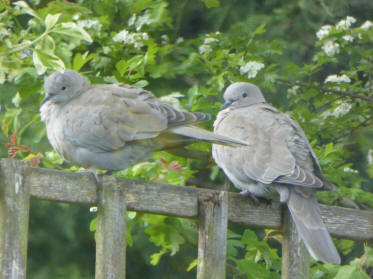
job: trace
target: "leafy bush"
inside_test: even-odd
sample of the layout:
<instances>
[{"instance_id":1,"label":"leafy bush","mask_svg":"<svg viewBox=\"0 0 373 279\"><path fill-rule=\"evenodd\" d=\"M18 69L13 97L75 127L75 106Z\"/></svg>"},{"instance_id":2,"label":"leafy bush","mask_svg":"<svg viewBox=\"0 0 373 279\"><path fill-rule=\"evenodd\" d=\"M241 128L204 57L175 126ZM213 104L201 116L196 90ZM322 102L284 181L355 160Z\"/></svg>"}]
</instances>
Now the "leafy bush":
<instances>
[{"instance_id":1,"label":"leafy bush","mask_svg":"<svg viewBox=\"0 0 373 279\"><path fill-rule=\"evenodd\" d=\"M261 87L268 100L297 119L305 131L328 179L340 187L339 193L321 193L319 197L323 202L333 204L354 204L366 207L373 207L373 135L372 131L373 117L373 24L369 20L373 6L370 2L365 2L364 11L356 2L332 6L321 1L321 8L312 2L289 0L277 5L272 1L243 1L193 0L177 1L155 0L48 1L33 0L0 3L0 110L1 124L0 141L5 143L0 149L1 157L18 157L44 167L75 170L76 168L65 162L52 150L45 137L45 129L38 112L44 77L54 71L68 68L81 72L94 83L123 82L146 88L173 105L192 111L204 111L216 115L222 103L222 92L226 86L235 81L250 81ZM165 269L165 263L182 278L194 278L197 232L196 221L137 213L129 213L128 240L130 253L143 255L137 266L157 265ZM280 259L278 251L281 234L271 230L251 230L231 225L228 243L228 272L230 278L280 278ZM150 162L145 162L115 174L121 177L150 180L178 185L196 183L222 185L224 177L209 157L204 161L183 158L159 151ZM312 264L312 278L367 278L372 266L371 248L349 240L335 240L343 258L343 266ZM64 263L66 267L64 278L88 278L92 273L80 273L75 263ZM31 278L50 278L52 274L57 274L52 267L41 271L31 267ZM158 273L145 268L135 270L145 277L156 278ZM196 143L192 148L198 152L210 152L210 145ZM36 230L30 232L31 247L38 246ZM71 227L71 220L61 216L60 223L67 228ZM38 205L35 209L38 216L47 207ZM34 267L43 264L43 259L38 262L32 261ZM130 277L139 278L139 274L129 272ZM69 255L59 250L62 258ZM211 121L205 127L211 129ZM96 229L93 221L90 229ZM71 235L67 229L65 235Z\"/></svg>"}]
</instances>

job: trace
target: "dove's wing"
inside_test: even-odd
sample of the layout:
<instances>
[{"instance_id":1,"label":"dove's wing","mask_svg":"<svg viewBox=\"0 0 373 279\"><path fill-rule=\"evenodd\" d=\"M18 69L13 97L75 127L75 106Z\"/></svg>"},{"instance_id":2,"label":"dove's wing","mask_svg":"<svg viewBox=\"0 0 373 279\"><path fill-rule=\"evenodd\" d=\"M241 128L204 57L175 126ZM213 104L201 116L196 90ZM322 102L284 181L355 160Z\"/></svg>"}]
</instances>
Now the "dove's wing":
<instances>
[{"instance_id":1,"label":"dove's wing","mask_svg":"<svg viewBox=\"0 0 373 279\"><path fill-rule=\"evenodd\" d=\"M250 179L267 184L276 182L313 188L321 188L324 186L323 177L319 177L315 168L319 171L318 163L301 128L292 120L286 115L281 113L271 106L264 104L259 104L246 107L236 108L227 112L221 112L216 122L215 129L216 133L228 134L232 137L250 142L251 146L247 147L241 147L239 152L225 147L217 147L226 150L215 155L220 156L225 156L220 161L227 162L225 164L236 177L243 181Z\"/></svg>"},{"instance_id":2,"label":"dove's wing","mask_svg":"<svg viewBox=\"0 0 373 279\"><path fill-rule=\"evenodd\" d=\"M161 102L151 93L142 89L122 84L114 84L112 85L95 85L75 99L62 109L66 124L64 131L65 138L76 145L104 151L116 150L133 141L151 139L156 137L161 133L176 127L208 120L210 119L209 114L185 112L179 111Z\"/></svg>"}]
</instances>

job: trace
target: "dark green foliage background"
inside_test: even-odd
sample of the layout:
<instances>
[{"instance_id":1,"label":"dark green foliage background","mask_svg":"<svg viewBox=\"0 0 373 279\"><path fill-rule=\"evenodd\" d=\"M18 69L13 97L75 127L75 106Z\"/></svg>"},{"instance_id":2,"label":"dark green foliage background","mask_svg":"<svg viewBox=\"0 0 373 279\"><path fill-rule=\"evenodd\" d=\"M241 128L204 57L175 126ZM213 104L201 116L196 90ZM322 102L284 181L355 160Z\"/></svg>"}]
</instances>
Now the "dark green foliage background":
<instances>
[{"instance_id":1,"label":"dark green foliage background","mask_svg":"<svg viewBox=\"0 0 373 279\"><path fill-rule=\"evenodd\" d=\"M95 83L123 82L143 87L188 110L210 112L214 118L222 103L222 92L233 81L250 81L260 86L269 102L296 118L304 129L319 159L326 176L339 187L339 193L320 193L319 198L324 203L368 209L373 207L373 28L360 28L366 20L372 20L373 2L369 0L322 0L318 1L278 0L103 0L51 1L47 0L13 1L1 0L0 5L0 117L1 121L0 142L9 144L0 146L0 158L17 151L16 157L38 163L43 167L75 171L79 168L62 160L50 147L38 112L44 77L57 70L68 68L78 71ZM29 245L28 278L94 278L94 247L95 213L89 212L89 207L33 201L31 207ZM195 278L198 234L198 221L138 213L128 213L127 278ZM272 230L251 229L231 224L228 242L228 278L280 278L281 260L281 232ZM210 157L210 145L196 143L192 148L204 154L205 160L186 159L163 152L156 153L152 160L114 174L121 177L154 181L178 185L222 185L225 179ZM312 261L312 278L370 278L372 271L372 249L363 243L337 239L336 244L342 256L343 266L323 265ZM251 79L246 73L240 73L240 67L251 61L265 64ZM350 83L324 83L329 75L348 75ZM322 48L330 40L338 44L339 52L328 56ZM337 28L336 23L351 15L357 20L348 29ZM329 34L320 40L316 36L317 31L326 24L332 26ZM113 40L124 29L131 33L121 41ZM175 97L171 92L179 92L184 98ZM211 121L203 126L212 130ZM136 14L135 24L131 24L131 17ZM353 38L352 42L345 39L346 34Z\"/></svg>"}]
</instances>

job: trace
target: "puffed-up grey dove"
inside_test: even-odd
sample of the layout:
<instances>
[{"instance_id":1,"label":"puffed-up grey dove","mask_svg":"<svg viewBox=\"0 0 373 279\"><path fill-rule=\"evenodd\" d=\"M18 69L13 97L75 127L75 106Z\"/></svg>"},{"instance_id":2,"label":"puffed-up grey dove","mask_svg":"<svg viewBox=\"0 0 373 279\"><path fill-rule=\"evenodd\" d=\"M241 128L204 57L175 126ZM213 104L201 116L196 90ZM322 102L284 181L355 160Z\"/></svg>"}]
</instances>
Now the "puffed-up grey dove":
<instances>
[{"instance_id":1,"label":"puffed-up grey dove","mask_svg":"<svg viewBox=\"0 0 373 279\"><path fill-rule=\"evenodd\" d=\"M41 118L46 124L47 136L53 148L64 158L86 168L108 170L113 171L125 169L134 164L149 159L153 151L177 148L198 141L206 141L220 144L237 145L247 145L247 143L224 136L218 135L192 125L196 123L209 120L210 116L204 113L179 111L158 100L152 93L136 87L124 84L99 84L93 85L85 78L73 70L66 70L62 72L55 72L46 79L44 86L46 95L41 104Z\"/></svg>"},{"instance_id":2,"label":"puffed-up grey dove","mask_svg":"<svg viewBox=\"0 0 373 279\"><path fill-rule=\"evenodd\" d=\"M217 134L229 136L250 143L250 146L233 148L226 146L213 145L212 153L214 160L236 187L247 193L260 197L269 198L279 195L280 201L286 203L300 235L309 253L314 259L324 262L340 264L340 257L322 220L316 194L316 190L334 190L335 186L330 183L323 175L318 160L309 143L302 129L294 119L267 104L259 88L252 84L243 82L238 82L229 86L224 93L225 104L217 116L214 126L214 130Z\"/></svg>"}]
</instances>

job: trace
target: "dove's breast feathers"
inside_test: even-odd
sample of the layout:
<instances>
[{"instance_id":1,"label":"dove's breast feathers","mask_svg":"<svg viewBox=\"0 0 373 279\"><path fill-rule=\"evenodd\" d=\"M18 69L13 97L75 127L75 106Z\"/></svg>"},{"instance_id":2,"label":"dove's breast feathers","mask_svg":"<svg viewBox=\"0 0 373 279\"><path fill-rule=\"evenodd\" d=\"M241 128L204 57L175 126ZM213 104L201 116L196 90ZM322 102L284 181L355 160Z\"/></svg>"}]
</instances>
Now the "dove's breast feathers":
<instances>
[{"instance_id":1,"label":"dove's breast feathers","mask_svg":"<svg viewBox=\"0 0 373 279\"><path fill-rule=\"evenodd\" d=\"M240 179L247 182L253 180L266 184L277 182L286 183L302 186L306 186L314 188L319 188L323 186L321 179L314 175L314 172L319 172L319 166L316 158L303 132L296 122L286 115L266 104L257 104L244 107L227 109L219 113L214 125L216 133L228 134L232 137L249 142L251 145L247 147L240 147L240 152L225 146L213 146L213 155L217 162L224 165L226 170L236 174L236 178Z\"/></svg>"}]
</instances>

